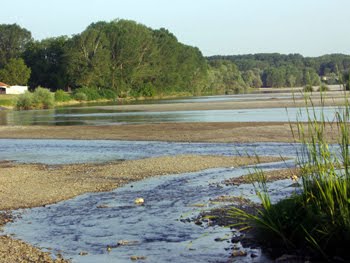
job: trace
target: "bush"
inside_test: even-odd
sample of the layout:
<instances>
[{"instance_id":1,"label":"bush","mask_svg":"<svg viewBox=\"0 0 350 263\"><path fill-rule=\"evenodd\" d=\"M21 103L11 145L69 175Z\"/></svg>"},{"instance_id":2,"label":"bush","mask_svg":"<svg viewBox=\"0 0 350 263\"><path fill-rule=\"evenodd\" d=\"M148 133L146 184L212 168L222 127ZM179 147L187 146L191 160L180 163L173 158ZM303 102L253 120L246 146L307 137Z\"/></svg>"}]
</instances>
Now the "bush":
<instances>
[{"instance_id":1,"label":"bush","mask_svg":"<svg viewBox=\"0 0 350 263\"><path fill-rule=\"evenodd\" d=\"M29 110L33 108L33 94L28 91L27 90L24 94L20 94L17 99L16 104L16 108L19 110Z\"/></svg>"},{"instance_id":2,"label":"bush","mask_svg":"<svg viewBox=\"0 0 350 263\"><path fill-rule=\"evenodd\" d=\"M304 92L313 92L314 91L312 85L306 85L303 89Z\"/></svg>"},{"instance_id":3,"label":"bush","mask_svg":"<svg viewBox=\"0 0 350 263\"><path fill-rule=\"evenodd\" d=\"M62 90L57 90L55 93L55 101L58 102L66 102L71 100L71 99L70 95Z\"/></svg>"},{"instance_id":4,"label":"bush","mask_svg":"<svg viewBox=\"0 0 350 263\"><path fill-rule=\"evenodd\" d=\"M36 88L33 94L33 105L35 108L44 109L48 109L54 107L55 102L53 93L52 93L47 89L43 88L39 86L39 87Z\"/></svg>"},{"instance_id":5,"label":"bush","mask_svg":"<svg viewBox=\"0 0 350 263\"><path fill-rule=\"evenodd\" d=\"M87 95L85 93L81 92L78 92L74 94L74 97L76 100L81 102L82 101L87 101L88 99L87 100Z\"/></svg>"},{"instance_id":6,"label":"bush","mask_svg":"<svg viewBox=\"0 0 350 263\"><path fill-rule=\"evenodd\" d=\"M101 95L99 94L99 90L97 88L93 87L84 87L76 89L74 93L76 94L79 93L84 93L86 97L86 99L84 100L90 101L99 100L101 99Z\"/></svg>"},{"instance_id":7,"label":"bush","mask_svg":"<svg viewBox=\"0 0 350 263\"><path fill-rule=\"evenodd\" d=\"M100 91L99 89L99 93L101 97L102 98L111 100L115 100L117 97L117 95L113 90L109 89L101 89Z\"/></svg>"}]
</instances>

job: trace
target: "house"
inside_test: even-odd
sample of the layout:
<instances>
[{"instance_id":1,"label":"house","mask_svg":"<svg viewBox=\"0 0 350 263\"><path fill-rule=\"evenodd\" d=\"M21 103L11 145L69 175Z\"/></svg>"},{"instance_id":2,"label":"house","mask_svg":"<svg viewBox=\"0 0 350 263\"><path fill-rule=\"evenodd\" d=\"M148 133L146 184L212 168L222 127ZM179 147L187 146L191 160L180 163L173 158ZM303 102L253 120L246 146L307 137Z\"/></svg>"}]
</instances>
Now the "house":
<instances>
[{"instance_id":1,"label":"house","mask_svg":"<svg viewBox=\"0 0 350 263\"><path fill-rule=\"evenodd\" d=\"M10 86L2 82L0 82L0 94L6 94L6 89Z\"/></svg>"},{"instance_id":2,"label":"house","mask_svg":"<svg viewBox=\"0 0 350 263\"><path fill-rule=\"evenodd\" d=\"M28 90L28 87L26 86L19 86L17 85L11 86L2 82L0 82L0 94L21 94L26 93L24 92Z\"/></svg>"}]
</instances>

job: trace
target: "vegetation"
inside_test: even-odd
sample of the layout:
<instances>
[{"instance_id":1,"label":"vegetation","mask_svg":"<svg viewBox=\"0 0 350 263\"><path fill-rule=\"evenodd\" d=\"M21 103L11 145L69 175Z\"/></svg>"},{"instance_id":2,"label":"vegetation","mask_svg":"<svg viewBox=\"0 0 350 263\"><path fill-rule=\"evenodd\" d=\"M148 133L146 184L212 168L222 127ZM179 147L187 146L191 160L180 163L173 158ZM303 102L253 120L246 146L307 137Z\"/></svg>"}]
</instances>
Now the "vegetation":
<instances>
[{"instance_id":1,"label":"vegetation","mask_svg":"<svg viewBox=\"0 0 350 263\"><path fill-rule=\"evenodd\" d=\"M71 100L72 99L70 95L62 90L57 90L54 94L55 101L58 102L66 102Z\"/></svg>"},{"instance_id":2,"label":"vegetation","mask_svg":"<svg viewBox=\"0 0 350 263\"><path fill-rule=\"evenodd\" d=\"M48 109L53 107L55 102L54 95L47 89L41 87L37 87L33 93L29 92L25 92L24 94L19 95L16 104L16 108L20 110L39 109Z\"/></svg>"},{"instance_id":3,"label":"vegetation","mask_svg":"<svg viewBox=\"0 0 350 263\"><path fill-rule=\"evenodd\" d=\"M276 253L293 253L319 260L334 261L335 259L348 262L350 258L347 250L350 238L350 158L349 145L350 141L349 132L349 106L347 103L345 109L338 110L336 121L333 125L337 127L340 134L337 146L329 144L324 133L326 124L332 124L327 122L321 113L321 121L314 120L315 112L309 111L309 120L307 124L298 123L298 132L294 135L301 140L304 146L302 151L298 155L297 163L301 170L300 179L294 177L295 182L299 181L301 185L296 187L295 194L274 204L271 203L265 175L259 172L255 179L259 182L255 187L256 191L262 202L262 209L254 215L234 208L231 215L240 217L243 225L247 223L255 228L257 232L257 237Z\"/></svg>"},{"instance_id":4,"label":"vegetation","mask_svg":"<svg viewBox=\"0 0 350 263\"><path fill-rule=\"evenodd\" d=\"M304 57L299 54L292 54L286 55L275 53L269 54L256 54L229 56L213 56L208 58L209 61L222 60L229 61L237 65L238 69L244 74L246 72L251 70L260 72L261 80L263 82L262 86L267 87L287 87L304 86L310 84L315 86L320 84L320 77L324 77L326 84L330 85L339 83L338 76L339 72L344 72L350 69L350 55L336 54L326 55L318 57ZM310 79L311 83L309 82L308 78Z\"/></svg>"},{"instance_id":5,"label":"vegetation","mask_svg":"<svg viewBox=\"0 0 350 263\"><path fill-rule=\"evenodd\" d=\"M320 84L320 76L328 84L333 84L339 81L338 74L350 70L350 56L339 54L327 55L315 58L306 58L298 54L283 55L279 54L264 54L229 56L217 56L204 58L199 49L180 43L174 35L164 28L158 29L153 29L133 21L120 19L109 22L99 22L91 24L82 32L72 37L64 36L37 41L33 40L29 31L16 25L0 25L0 81L15 85L29 85L33 91L36 86L48 87L51 91L62 90L72 90L74 94L82 92L86 87L97 90L100 98L114 99L118 97L136 97L145 96L149 97L183 93L190 94L226 94L244 92L249 88L270 87L290 87L310 85L316 86ZM88 100L99 97L85 90Z\"/></svg>"}]
</instances>

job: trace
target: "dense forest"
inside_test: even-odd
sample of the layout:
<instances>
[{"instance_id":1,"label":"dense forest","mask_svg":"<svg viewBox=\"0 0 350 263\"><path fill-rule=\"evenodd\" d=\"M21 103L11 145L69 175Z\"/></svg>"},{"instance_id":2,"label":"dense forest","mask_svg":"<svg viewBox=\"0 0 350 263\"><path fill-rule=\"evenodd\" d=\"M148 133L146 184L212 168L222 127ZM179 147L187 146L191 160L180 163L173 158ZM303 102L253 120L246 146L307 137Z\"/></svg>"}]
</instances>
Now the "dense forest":
<instances>
[{"instance_id":1,"label":"dense forest","mask_svg":"<svg viewBox=\"0 0 350 263\"><path fill-rule=\"evenodd\" d=\"M270 54L257 54L226 56L213 56L208 58L209 61L229 61L235 64L241 73L252 75L252 73L256 72L260 75L263 87L284 87L303 86L308 84L315 85L319 85L321 79L328 84L334 84L338 82L340 76L349 71L350 67L350 56L341 54L333 54L316 57L304 57L299 54L293 54L285 55L277 53Z\"/></svg>"},{"instance_id":2,"label":"dense forest","mask_svg":"<svg viewBox=\"0 0 350 263\"><path fill-rule=\"evenodd\" d=\"M120 19L109 22L99 22L91 24L82 33L69 37L65 36L46 39L39 41L33 39L30 31L15 24L8 25L4 24L0 25L0 81L14 85L28 85L33 89L39 86L55 91L60 90L85 91L93 89L106 97L115 95L120 97L133 96L147 96L164 95L185 92L189 94L219 94L238 93L248 88L271 87L289 87L309 85L319 85L321 79L329 84L337 83L339 74L348 72L350 65L350 56L339 54L327 55L314 58L304 57L298 54L283 55L279 54L263 54L228 56L216 56L205 58L198 48L180 43L172 33L165 29L153 29L133 21Z\"/></svg>"}]
</instances>

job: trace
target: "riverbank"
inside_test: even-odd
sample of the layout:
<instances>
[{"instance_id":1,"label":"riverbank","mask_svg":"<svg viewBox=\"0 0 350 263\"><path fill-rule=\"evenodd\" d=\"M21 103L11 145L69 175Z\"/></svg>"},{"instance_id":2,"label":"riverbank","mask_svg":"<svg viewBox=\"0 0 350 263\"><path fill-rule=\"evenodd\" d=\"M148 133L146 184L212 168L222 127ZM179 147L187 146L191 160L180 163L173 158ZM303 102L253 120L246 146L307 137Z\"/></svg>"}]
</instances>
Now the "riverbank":
<instances>
[{"instance_id":1,"label":"riverbank","mask_svg":"<svg viewBox=\"0 0 350 263\"><path fill-rule=\"evenodd\" d=\"M234 157L212 156L182 155L180 156L170 156L128 161L124 161L100 164L45 165L37 164L21 164L10 162L4 162L0 163L0 210L10 210L22 208L30 208L50 204L69 199L87 192L93 192L108 191L126 184L154 176L183 173L197 171L210 168L239 166L257 163L257 159L253 157ZM0 236L0 262L67 262L62 259L52 260L48 254L21 241L15 240L8 236ZM272 157L263 157L258 160L261 162L270 162L280 160L280 158ZM9 216L4 216L0 218L0 225L3 225L12 220ZM134 200L130 200L130 204L134 204Z\"/></svg>"},{"instance_id":2,"label":"riverbank","mask_svg":"<svg viewBox=\"0 0 350 263\"><path fill-rule=\"evenodd\" d=\"M293 134L291 128L296 132L297 130L297 124L293 123L273 122L248 122L240 123L167 123L145 124L112 125L100 126L84 126L83 128L78 126L0 126L0 138L15 139L73 139L96 140L126 140L149 141L197 142L235 142L239 143L246 142L294 142ZM328 137L334 141L337 141L337 128L330 125L326 125L326 132Z\"/></svg>"}]
</instances>

